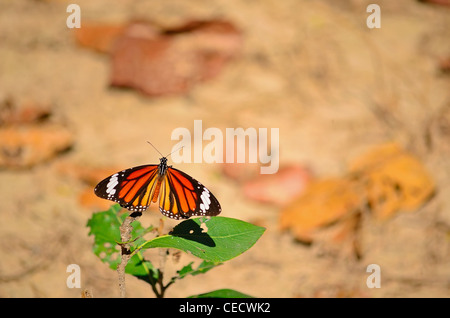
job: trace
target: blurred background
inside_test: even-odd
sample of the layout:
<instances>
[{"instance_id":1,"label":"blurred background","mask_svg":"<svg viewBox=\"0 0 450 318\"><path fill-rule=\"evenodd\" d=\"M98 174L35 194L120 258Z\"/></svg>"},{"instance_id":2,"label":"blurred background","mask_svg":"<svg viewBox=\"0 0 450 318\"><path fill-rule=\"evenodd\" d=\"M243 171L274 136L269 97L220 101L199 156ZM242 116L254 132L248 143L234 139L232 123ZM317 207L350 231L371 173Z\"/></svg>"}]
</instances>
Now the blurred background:
<instances>
[{"instance_id":1,"label":"blurred background","mask_svg":"<svg viewBox=\"0 0 450 318\"><path fill-rule=\"evenodd\" d=\"M276 0L148 1L76 1L81 11L81 29L67 27L69 0L0 0L0 248L0 297L80 297L81 289L89 289L95 297L118 297L117 274L92 253L93 238L85 224L94 212L109 208L111 202L93 196L94 184L116 171L143 164L159 162L159 154L145 142L150 141L165 155L177 142L170 139L173 130L182 126L193 132L194 120L201 119L205 128L279 128L280 171L275 175L260 175L258 164L178 164L174 165L208 186L222 204L222 216L238 218L267 228L263 236L249 251L205 274L181 280L167 290L166 297L184 297L227 287L257 297L450 297L450 66L450 5L444 1L376 1L381 9L381 28L368 29L366 7L374 1ZM132 277L126 277L129 297L154 297L147 284ZM68 264L80 265L82 288L69 289L66 284ZM366 268L373 263L381 267L381 288L368 288ZM162 215L152 207L140 218L143 225L157 224ZM174 270L194 259L183 253L180 259L167 261L167 271ZM168 230L179 222L165 219Z\"/></svg>"}]
</instances>

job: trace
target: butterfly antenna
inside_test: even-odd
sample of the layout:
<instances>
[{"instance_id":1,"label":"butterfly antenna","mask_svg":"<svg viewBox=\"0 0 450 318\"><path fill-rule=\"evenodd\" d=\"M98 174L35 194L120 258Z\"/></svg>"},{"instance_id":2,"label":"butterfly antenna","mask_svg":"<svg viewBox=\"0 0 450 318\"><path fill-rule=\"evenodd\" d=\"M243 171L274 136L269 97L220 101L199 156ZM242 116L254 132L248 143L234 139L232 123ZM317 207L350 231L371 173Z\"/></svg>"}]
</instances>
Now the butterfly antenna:
<instances>
[{"instance_id":1,"label":"butterfly antenna","mask_svg":"<svg viewBox=\"0 0 450 318\"><path fill-rule=\"evenodd\" d=\"M151 142L147 141L147 143L149 143L163 158L164 156L162 154Z\"/></svg>"},{"instance_id":2,"label":"butterfly antenna","mask_svg":"<svg viewBox=\"0 0 450 318\"><path fill-rule=\"evenodd\" d=\"M184 145L180 147L168 154L166 157L168 157L173 153L183 148L184 146Z\"/></svg>"}]
</instances>

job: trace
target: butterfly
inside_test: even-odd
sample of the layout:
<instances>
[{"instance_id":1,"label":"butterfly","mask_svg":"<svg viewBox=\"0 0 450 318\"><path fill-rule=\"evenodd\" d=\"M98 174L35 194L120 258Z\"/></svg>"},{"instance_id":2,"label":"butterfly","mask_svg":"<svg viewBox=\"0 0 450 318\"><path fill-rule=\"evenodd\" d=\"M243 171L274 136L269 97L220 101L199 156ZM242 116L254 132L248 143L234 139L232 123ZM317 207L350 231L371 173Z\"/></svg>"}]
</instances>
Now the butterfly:
<instances>
[{"instance_id":1,"label":"butterfly","mask_svg":"<svg viewBox=\"0 0 450 318\"><path fill-rule=\"evenodd\" d=\"M161 213L166 216L173 219L186 219L192 216L214 216L220 214L221 210L220 204L214 195L202 184L187 174L179 170L167 165L167 156L163 156L158 164L143 165L127 169L116 173L99 182L94 191L98 197L117 202L123 207L133 212L143 212L149 207L151 203L155 203L159 199L159 208Z\"/></svg>"}]
</instances>

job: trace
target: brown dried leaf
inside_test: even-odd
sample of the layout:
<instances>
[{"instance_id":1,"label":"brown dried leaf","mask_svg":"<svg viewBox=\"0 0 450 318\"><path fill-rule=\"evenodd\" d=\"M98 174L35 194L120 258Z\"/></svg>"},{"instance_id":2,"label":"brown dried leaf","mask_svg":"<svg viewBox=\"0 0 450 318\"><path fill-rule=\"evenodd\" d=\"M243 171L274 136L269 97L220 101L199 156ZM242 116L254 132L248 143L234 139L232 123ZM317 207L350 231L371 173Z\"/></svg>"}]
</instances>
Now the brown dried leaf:
<instances>
[{"instance_id":1,"label":"brown dried leaf","mask_svg":"<svg viewBox=\"0 0 450 318\"><path fill-rule=\"evenodd\" d=\"M294 166L287 166L280 168L276 174L262 175L261 174L250 180L245 182L243 186L243 192L246 197L256 201L283 206L290 202L301 194L312 180L311 172L303 166L296 165Z\"/></svg>"},{"instance_id":2,"label":"brown dried leaf","mask_svg":"<svg viewBox=\"0 0 450 318\"><path fill-rule=\"evenodd\" d=\"M450 6L450 0L418 0L419 2L428 3L433 5Z\"/></svg>"},{"instance_id":3,"label":"brown dried leaf","mask_svg":"<svg viewBox=\"0 0 450 318\"><path fill-rule=\"evenodd\" d=\"M198 21L194 20L172 28L163 29L148 21L136 21L118 25L106 24L85 23L82 28L75 30L75 39L79 45L104 53L112 54L112 67L110 83L113 86L134 88L150 96L155 96L185 93L197 83L217 76L230 59L236 56L241 47L241 33L229 22L220 20Z\"/></svg>"},{"instance_id":4,"label":"brown dried leaf","mask_svg":"<svg viewBox=\"0 0 450 318\"><path fill-rule=\"evenodd\" d=\"M179 65L177 62L178 57L172 48L172 41L167 38L160 38L152 40L130 37L123 37L118 41L113 54L112 59L111 85L118 87L128 87L135 88L143 93L154 96L168 94L177 94L185 92L190 86L190 76L193 72L193 64L189 53L183 53L185 60L185 65Z\"/></svg>"},{"instance_id":5,"label":"brown dried leaf","mask_svg":"<svg viewBox=\"0 0 450 318\"><path fill-rule=\"evenodd\" d=\"M446 57L441 59L440 60L438 65L440 70L443 74L450 74L450 57Z\"/></svg>"},{"instance_id":6,"label":"brown dried leaf","mask_svg":"<svg viewBox=\"0 0 450 318\"><path fill-rule=\"evenodd\" d=\"M185 93L199 82L215 77L229 60L236 56L241 44L240 34L230 23L218 21L198 21L162 33L159 37L153 38L131 35L127 32L117 40L112 53L112 60L111 85L119 87L128 87L135 88L148 95L155 96Z\"/></svg>"},{"instance_id":7,"label":"brown dried leaf","mask_svg":"<svg viewBox=\"0 0 450 318\"><path fill-rule=\"evenodd\" d=\"M244 148L239 149L238 144L234 139L227 139L223 146L222 155L223 161L220 165L221 170L224 175L225 176L239 183L242 183L249 180L257 177L260 173L261 163L251 163L249 156L249 143L245 143ZM238 154L243 154L241 153L245 153L245 157L242 163L238 161ZM232 153L234 155L230 158L226 158Z\"/></svg>"}]
</instances>

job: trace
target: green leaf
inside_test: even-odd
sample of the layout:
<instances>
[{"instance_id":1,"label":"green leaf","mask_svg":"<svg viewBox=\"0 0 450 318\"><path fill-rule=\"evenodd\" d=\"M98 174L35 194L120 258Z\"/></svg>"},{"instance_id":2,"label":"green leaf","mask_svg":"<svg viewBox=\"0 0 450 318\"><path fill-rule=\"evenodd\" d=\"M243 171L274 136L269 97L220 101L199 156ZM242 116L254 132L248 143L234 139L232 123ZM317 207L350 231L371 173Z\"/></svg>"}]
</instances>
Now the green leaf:
<instances>
[{"instance_id":1,"label":"green leaf","mask_svg":"<svg viewBox=\"0 0 450 318\"><path fill-rule=\"evenodd\" d=\"M177 271L178 276L173 277L172 279L181 279L189 275L195 276L196 275L205 273L215 267L219 265L221 265L221 263L210 262L208 261L204 261L195 269L192 268L192 264L195 262L192 262L182 268L181 270Z\"/></svg>"},{"instance_id":2,"label":"green leaf","mask_svg":"<svg viewBox=\"0 0 450 318\"><path fill-rule=\"evenodd\" d=\"M104 262L109 264L110 268L116 269L120 261L120 256L119 252L120 248L118 248L117 243L121 240L119 228L122 222L121 218L117 214L121 209L119 205L114 205L109 210L102 212L94 213L90 220L88 220L87 225L90 229L89 235L94 235L94 239L93 252Z\"/></svg>"},{"instance_id":3,"label":"green leaf","mask_svg":"<svg viewBox=\"0 0 450 318\"><path fill-rule=\"evenodd\" d=\"M141 253L135 253L130 259L127 264L125 268L125 272L138 278L139 279L143 280L152 285L154 285L158 279L160 275L158 269L156 269L150 261L144 259Z\"/></svg>"},{"instance_id":4,"label":"green leaf","mask_svg":"<svg viewBox=\"0 0 450 318\"><path fill-rule=\"evenodd\" d=\"M199 218L186 220L178 224L169 235L160 236L150 240L141 245L138 249L143 249L161 247L179 249L205 260L216 262L223 262L233 258L243 253L256 243L266 229L237 219L222 217L212 217L210 218Z\"/></svg>"},{"instance_id":5,"label":"green leaf","mask_svg":"<svg viewBox=\"0 0 450 318\"><path fill-rule=\"evenodd\" d=\"M94 243L93 248L94 254L98 256L101 260L109 265L109 267L115 270L120 262L120 248L117 243L121 242L120 227L123 222L128 215L126 213L119 215L118 213L122 208L118 205L113 205L109 210L102 212L94 213L90 220L88 220L87 225L90 229L89 235L94 235ZM125 269L126 272L135 276L144 276L150 274L154 276L156 271L150 261L144 260L143 256L139 253L135 253L130 259ZM135 246L145 243L145 239L141 236L153 228L152 226L148 228L144 228L138 220L131 223L133 229L131 234L133 239L132 245Z\"/></svg>"},{"instance_id":6,"label":"green leaf","mask_svg":"<svg viewBox=\"0 0 450 318\"><path fill-rule=\"evenodd\" d=\"M217 290L202 294L189 296L188 298L255 298L251 296L231 289L220 289L218 290Z\"/></svg>"}]
</instances>

